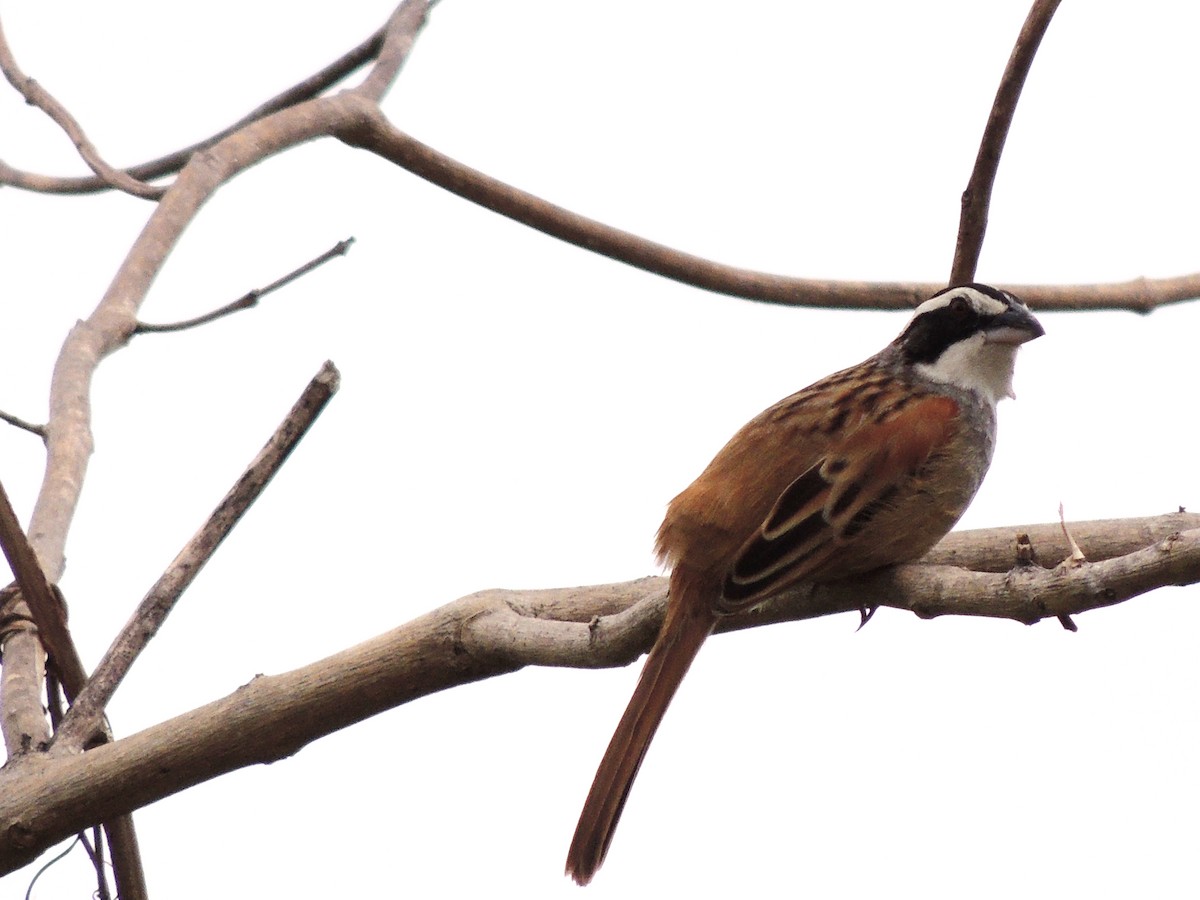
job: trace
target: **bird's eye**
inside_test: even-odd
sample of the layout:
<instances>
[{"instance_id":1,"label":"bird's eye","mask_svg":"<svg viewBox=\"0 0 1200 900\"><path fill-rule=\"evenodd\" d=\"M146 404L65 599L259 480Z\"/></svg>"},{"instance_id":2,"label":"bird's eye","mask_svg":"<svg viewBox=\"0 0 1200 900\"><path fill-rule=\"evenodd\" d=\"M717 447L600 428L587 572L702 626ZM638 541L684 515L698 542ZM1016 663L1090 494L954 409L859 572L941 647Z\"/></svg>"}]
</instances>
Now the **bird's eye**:
<instances>
[{"instance_id":1,"label":"bird's eye","mask_svg":"<svg viewBox=\"0 0 1200 900\"><path fill-rule=\"evenodd\" d=\"M970 310L970 305L965 297L957 296L949 303L949 308L957 317L961 318L968 314Z\"/></svg>"}]
</instances>

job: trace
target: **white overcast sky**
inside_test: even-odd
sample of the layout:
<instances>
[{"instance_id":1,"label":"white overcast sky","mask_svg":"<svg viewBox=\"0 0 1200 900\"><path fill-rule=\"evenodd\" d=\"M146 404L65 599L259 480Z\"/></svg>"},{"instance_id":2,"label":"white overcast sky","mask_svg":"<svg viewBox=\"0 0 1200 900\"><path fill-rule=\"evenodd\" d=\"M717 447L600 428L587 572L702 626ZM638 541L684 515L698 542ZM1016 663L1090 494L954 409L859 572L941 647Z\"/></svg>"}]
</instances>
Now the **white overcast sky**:
<instances>
[{"instance_id":1,"label":"white overcast sky","mask_svg":"<svg viewBox=\"0 0 1200 900\"><path fill-rule=\"evenodd\" d=\"M354 251L253 311L189 334L140 337L104 364L95 382L95 454L69 544L65 590L84 660L93 665L136 603L252 456L326 357L342 368L344 388L302 447L184 599L110 708L120 735L223 696L258 673L286 672L475 590L620 581L653 572L651 541L664 507L744 420L783 395L877 350L904 325L904 314L791 311L705 294L585 253L472 206L364 153L324 140L256 167L214 197L169 261L142 311L149 322L185 319L264 284L348 235ZM915 617L884 609L861 634L853 614L720 637L704 649L651 750L591 899L660 896L1195 897L1200 781L1196 589L1173 589L1078 618L1079 628ZM960 197L998 79L1027 2L730 3L441 0L385 108L399 127L452 156L561 205L675 247L747 267L822 278L938 280L948 273ZM247 769L158 803L135 815L154 897L581 897L560 872L580 803L638 672L531 670L418 701L315 744L277 765ZM1006 282L1092 282L1186 273L1200 268L1196 42L1200 8L1179 2L1065 2L1042 47L1004 153L979 279ZM1194 379L1200 307L1192 303L1152 314L1043 315L1048 336L1023 349L993 468L964 526L1053 521L1060 500L1075 521L1199 508ZM386 18L388 1L329 5L213 0L200 6L112 2L0 2L5 30L20 62L75 113L111 162L130 165L206 136L358 43ZM0 189L0 409L44 419L49 371L67 328L93 308L152 207L129 197L53 198ZM82 171L66 138L8 91L0 91L0 159L50 174ZM42 472L37 439L0 429L0 477L26 518ZM37 898L84 897L90 890L81 853L40 882ZM24 896L30 868L0 882L1 900Z\"/></svg>"}]
</instances>

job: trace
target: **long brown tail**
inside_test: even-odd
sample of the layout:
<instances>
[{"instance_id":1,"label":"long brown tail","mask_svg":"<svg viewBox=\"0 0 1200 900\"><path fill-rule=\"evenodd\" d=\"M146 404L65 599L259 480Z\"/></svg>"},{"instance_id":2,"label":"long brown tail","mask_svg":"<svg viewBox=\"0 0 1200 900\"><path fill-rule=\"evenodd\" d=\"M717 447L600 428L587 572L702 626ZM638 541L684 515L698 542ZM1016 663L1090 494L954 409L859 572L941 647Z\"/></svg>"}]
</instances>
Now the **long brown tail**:
<instances>
[{"instance_id":1,"label":"long brown tail","mask_svg":"<svg viewBox=\"0 0 1200 900\"><path fill-rule=\"evenodd\" d=\"M646 751L671 700L700 648L717 622L705 590L682 584L682 579L672 576L671 600L663 627L647 659L634 692L605 752L582 810L566 860L566 873L582 886L588 884L603 862L631 787Z\"/></svg>"}]
</instances>

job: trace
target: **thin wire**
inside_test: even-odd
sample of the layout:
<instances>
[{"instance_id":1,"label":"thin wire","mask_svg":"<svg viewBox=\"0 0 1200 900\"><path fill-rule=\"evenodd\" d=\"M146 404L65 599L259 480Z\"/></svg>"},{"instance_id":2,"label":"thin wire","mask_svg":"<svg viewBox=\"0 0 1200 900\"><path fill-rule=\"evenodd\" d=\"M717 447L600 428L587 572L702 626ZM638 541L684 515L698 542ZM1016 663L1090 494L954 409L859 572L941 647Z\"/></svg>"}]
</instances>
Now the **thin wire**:
<instances>
[{"instance_id":1,"label":"thin wire","mask_svg":"<svg viewBox=\"0 0 1200 900\"><path fill-rule=\"evenodd\" d=\"M25 900L31 900L32 892L37 880L50 868L69 854L79 842L80 838L77 834L75 838L66 849L43 865L34 875L30 882L25 895Z\"/></svg>"}]
</instances>

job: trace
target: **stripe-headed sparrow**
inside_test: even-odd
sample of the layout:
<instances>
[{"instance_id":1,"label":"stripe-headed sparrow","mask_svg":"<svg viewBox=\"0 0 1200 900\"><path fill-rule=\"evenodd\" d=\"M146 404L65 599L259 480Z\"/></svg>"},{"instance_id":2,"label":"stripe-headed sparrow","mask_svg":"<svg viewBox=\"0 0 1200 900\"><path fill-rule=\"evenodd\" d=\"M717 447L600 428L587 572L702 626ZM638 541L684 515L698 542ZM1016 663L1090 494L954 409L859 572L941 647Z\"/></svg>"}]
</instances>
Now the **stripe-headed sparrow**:
<instances>
[{"instance_id":1,"label":"stripe-headed sparrow","mask_svg":"<svg viewBox=\"0 0 1200 900\"><path fill-rule=\"evenodd\" d=\"M667 613L632 697L599 766L569 850L565 871L581 885L589 882L602 863L639 765L670 701L698 651L722 615L745 611L796 584L832 581L921 557L951 529L975 494L991 461L995 438L997 401L1012 394L1011 380L1018 346L1043 334L1043 328L1022 303L1007 292L979 284L950 287L921 304L902 333L883 350L858 365L832 375L774 404L738 431L698 478L671 502L657 537L657 553L671 568Z\"/></svg>"}]
</instances>

